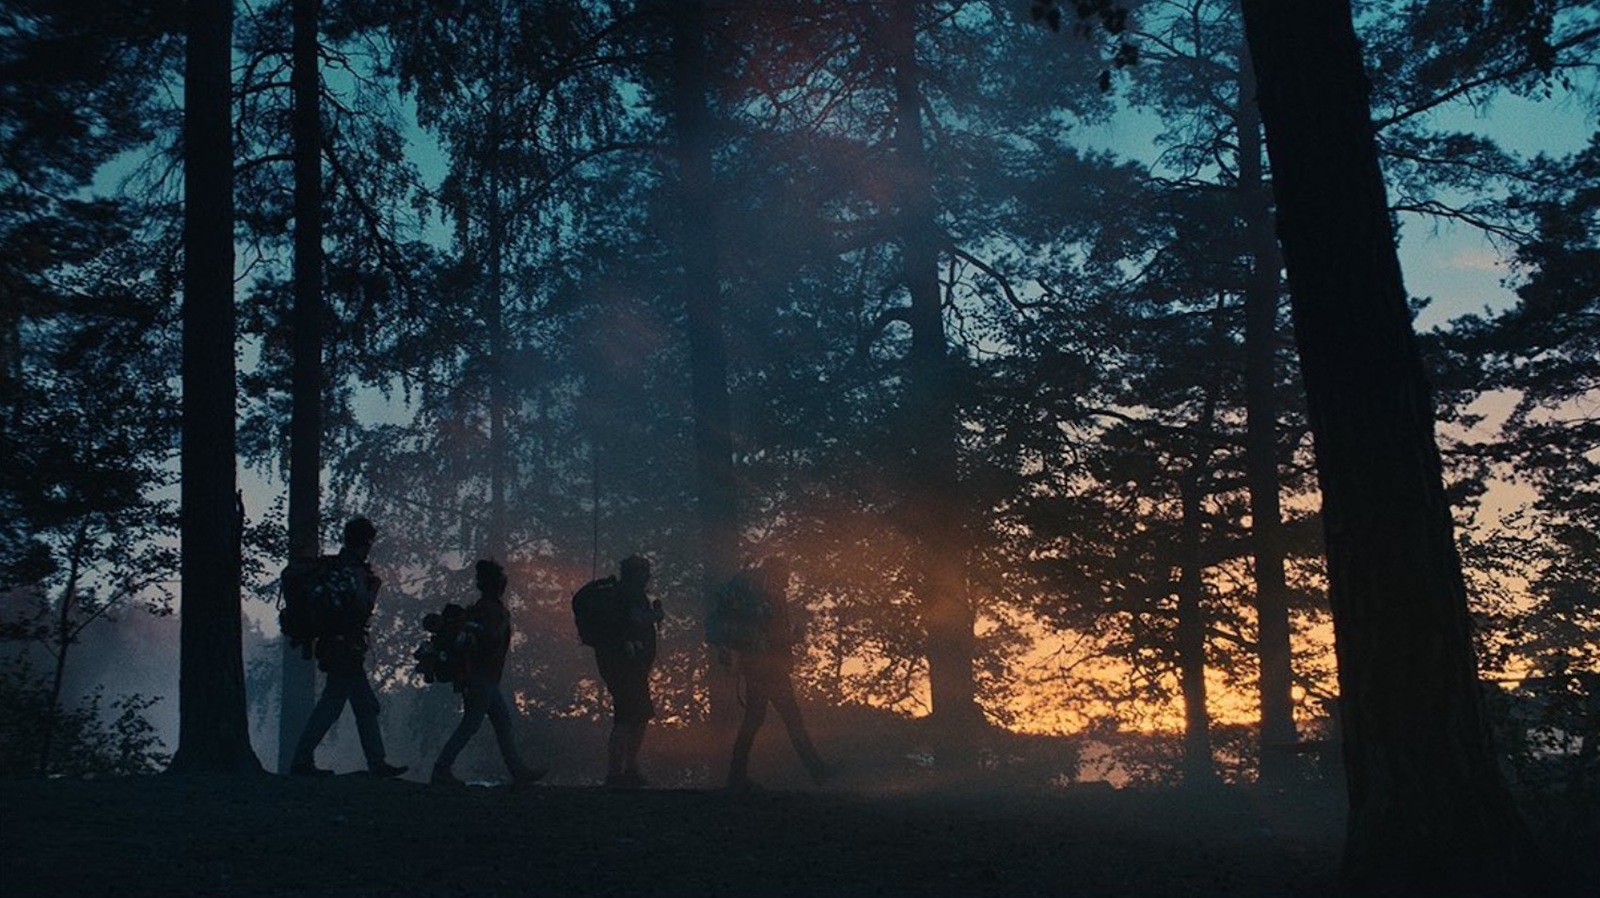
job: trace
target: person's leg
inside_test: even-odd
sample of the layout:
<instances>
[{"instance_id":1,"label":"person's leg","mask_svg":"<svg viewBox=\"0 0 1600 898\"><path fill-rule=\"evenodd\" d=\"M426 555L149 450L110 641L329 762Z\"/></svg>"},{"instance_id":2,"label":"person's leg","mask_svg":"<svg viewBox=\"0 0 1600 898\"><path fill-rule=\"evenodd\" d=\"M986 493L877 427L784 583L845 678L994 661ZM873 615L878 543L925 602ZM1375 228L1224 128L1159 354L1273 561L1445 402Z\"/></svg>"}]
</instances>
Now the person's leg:
<instances>
[{"instance_id":1,"label":"person's leg","mask_svg":"<svg viewBox=\"0 0 1600 898\"><path fill-rule=\"evenodd\" d=\"M649 684L649 667L639 667L630 672L628 691L630 695L629 710L630 727L627 732L624 748L623 775L639 779L638 758L644 743L649 722L655 714Z\"/></svg>"},{"instance_id":2,"label":"person's leg","mask_svg":"<svg viewBox=\"0 0 1600 898\"><path fill-rule=\"evenodd\" d=\"M462 718L444 745L433 766L431 780L447 780L456 758L480 727L485 717L488 705L488 697L482 683L468 683L462 694L463 704Z\"/></svg>"},{"instance_id":3,"label":"person's leg","mask_svg":"<svg viewBox=\"0 0 1600 898\"><path fill-rule=\"evenodd\" d=\"M628 740L625 750L623 769L624 774L638 776L638 758L645 740L649 720L644 720L632 726L628 734Z\"/></svg>"},{"instance_id":4,"label":"person's leg","mask_svg":"<svg viewBox=\"0 0 1600 898\"><path fill-rule=\"evenodd\" d=\"M364 671L357 670L351 677L349 699L352 711L356 720L359 739L370 770L387 774L393 768L386 762L386 753L378 720L380 709L379 701Z\"/></svg>"},{"instance_id":5,"label":"person's leg","mask_svg":"<svg viewBox=\"0 0 1600 898\"><path fill-rule=\"evenodd\" d=\"M516 781L532 781L542 776L544 771L528 767L522 759L515 742L514 718L498 684L491 682L488 686L488 701L486 713L493 729L502 759Z\"/></svg>"},{"instance_id":6,"label":"person's leg","mask_svg":"<svg viewBox=\"0 0 1600 898\"><path fill-rule=\"evenodd\" d=\"M743 677L745 687L744 714L734 743L729 771L728 784L730 788L746 788L752 785L748 773L749 759L755 737L765 720L768 697L764 678L754 671L746 670Z\"/></svg>"},{"instance_id":7,"label":"person's leg","mask_svg":"<svg viewBox=\"0 0 1600 898\"><path fill-rule=\"evenodd\" d=\"M291 772L299 770L308 772L314 770L314 757L316 749L338 718L350 696L353 681L348 673L335 671L326 675L323 690L309 716L297 744L291 765Z\"/></svg>"},{"instance_id":8,"label":"person's leg","mask_svg":"<svg viewBox=\"0 0 1600 898\"><path fill-rule=\"evenodd\" d=\"M606 782L615 782L614 778L621 775L626 757L626 748L631 738L628 729L628 723L624 715L626 700L620 670L612 654L598 648L595 653L598 671L611 703L612 724L607 741Z\"/></svg>"},{"instance_id":9,"label":"person's leg","mask_svg":"<svg viewBox=\"0 0 1600 898\"><path fill-rule=\"evenodd\" d=\"M627 758L627 747L632 740L631 725L614 716L607 744L607 780L611 781L623 774Z\"/></svg>"},{"instance_id":10,"label":"person's leg","mask_svg":"<svg viewBox=\"0 0 1600 898\"><path fill-rule=\"evenodd\" d=\"M814 780L820 783L827 777L827 768L811 741L798 705L791 680L785 671L785 675L775 680L769 695L770 701L782 720L788 733L792 746Z\"/></svg>"},{"instance_id":11,"label":"person's leg","mask_svg":"<svg viewBox=\"0 0 1600 898\"><path fill-rule=\"evenodd\" d=\"M602 680L606 685L612 702L613 724L607 743L607 786L638 787L644 785L637 771L637 754L644 737L644 728L653 713L648 690L648 668L643 668L636 662L619 654L597 653Z\"/></svg>"}]
</instances>

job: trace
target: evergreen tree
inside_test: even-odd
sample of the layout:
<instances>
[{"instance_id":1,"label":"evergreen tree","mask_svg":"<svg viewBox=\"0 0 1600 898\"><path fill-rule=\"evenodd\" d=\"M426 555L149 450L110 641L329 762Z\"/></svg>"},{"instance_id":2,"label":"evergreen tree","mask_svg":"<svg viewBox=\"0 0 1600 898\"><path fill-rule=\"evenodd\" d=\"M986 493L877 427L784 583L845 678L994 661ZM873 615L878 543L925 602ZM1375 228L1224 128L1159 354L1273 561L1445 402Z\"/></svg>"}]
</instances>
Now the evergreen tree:
<instances>
[{"instance_id":1,"label":"evergreen tree","mask_svg":"<svg viewBox=\"0 0 1600 898\"><path fill-rule=\"evenodd\" d=\"M1339 671L1350 816L1343 872L1351 885L1369 893L1397 894L1441 888L1465 894L1510 894L1524 890L1531 874L1531 847L1494 758L1474 661L1464 585L1433 430L1433 405L1413 337L1370 117L1360 52L1347 4L1245 1L1244 12L1274 176L1279 236L1284 248L1321 487Z\"/></svg>"},{"instance_id":2,"label":"evergreen tree","mask_svg":"<svg viewBox=\"0 0 1600 898\"><path fill-rule=\"evenodd\" d=\"M1600 560L1595 534L1600 531L1600 496L1595 492L1597 425L1582 409L1600 386L1600 365L1594 323L1600 296L1600 218L1600 144L1594 143L1568 158L1541 160L1539 184L1518 201L1536 220L1536 238L1518 248L1515 263L1521 275L1517 302L1503 311L1459 318L1441 337L1445 383L1460 387L1454 402L1464 407L1486 397L1501 397L1509 409L1490 438L1467 441L1459 451L1532 492L1532 499L1490 522L1490 533L1466 544L1468 555L1483 574L1478 581L1486 669L1503 671L1530 669L1520 694L1532 693L1544 713L1526 722L1508 721L1501 750L1509 752L1532 730L1551 734L1550 748L1569 753L1572 736L1583 736L1575 776L1586 776L1596 754L1595 672L1600 616L1594 585ZM1532 764L1531 754L1516 759L1525 767Z\"/></svg>"},{"instance_id":3,"label":"evergreen tree","mask_svg":"<svg viewBox=\"0 0 1600 898\"><path fill-rule=\"evenodd\" d=\"M176 772L259 772L260 763L250 745L245 713L240 587L244 509L236 489L233 258L232 138L230 125L232 8L229 0L189 5L186 38L184 140L185 193L180 533L182 604L179 740L170 769Z\"/></svg>"},{"instance_id":4,"label":"evergreen tree","mask_svg":"<svg viewBox=\"0 0 1600 898\"><path fill-rule=\"evenodd\" d=\"M138 602L161 614L169 609L162 584L172 578L176 559L158 540L172 524L170 504L155 496L172 478L163 464L176 436L174 398L166 387L176 361L160 230L140 226L147 210L137 198L94 188L94 180L107 163L152 141L157 113L155 83L173 68L178 9L169 5L15 3L7 7L0 78L5 114L0 130L0 242L5 248L0 274L0 450L8 460L0 482L0 590L10 597L0 636L37 642L53 657L38 720L27 763L40 773L56 770L80 713L64 709L62 691L70 654L84 628Z\"/></svg>"}]
</instances>

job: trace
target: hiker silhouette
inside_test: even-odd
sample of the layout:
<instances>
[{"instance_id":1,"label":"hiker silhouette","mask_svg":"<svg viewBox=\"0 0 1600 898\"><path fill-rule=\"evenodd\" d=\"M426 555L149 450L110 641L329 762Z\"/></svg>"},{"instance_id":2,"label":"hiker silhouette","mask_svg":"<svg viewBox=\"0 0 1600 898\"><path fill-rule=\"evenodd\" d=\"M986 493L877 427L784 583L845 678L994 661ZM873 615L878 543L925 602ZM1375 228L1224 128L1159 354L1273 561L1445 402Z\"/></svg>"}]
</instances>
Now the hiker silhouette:
<instances>
[{"instance_id":1,"label":"hiker silhouette","mask_svg":"<svg viewBox=\"0 0 1600 898\"><path fill-rule=\"evenodd\" d=\"M513 719L501 689L500 684L512 637L512 621L503 599L509 582L502 566L491 560L479 560L475 567L475 585L481 597L466 609L465 635L468 664L464 679L459 682L463 701L462 718L442 749L432 769L430 783L437 785L460 785L461 781L451 772L454 762L461 751L480 728L485 718L489 719L502 758L517 785L531 784L541 778L547 771L528 767L522 760L514 740Z\"/></svg>"},{"instance_id":2,"label":"hiker silhouette","mask_svg":"<svg viewBox=\"0 0 1600 898\"><path fill-rule=\"evenodd\" d=\"M620 578L612 595L617 603L616 626L594 638L593 646L599 674L612 699L613 725L608 739L606 785L621 788L639 788L648 784L638 770L638 761L649 722L655 714L649 679L657 651L657 625L664 617L660 600L650 601L647 592L652 573L650 560L633 554L619 563Z\"/></svg>"},{"instance_id":3,"label":"hiker silhouette","mask_svg":"<svg viewBox=\"0 0 1600 898\"><path fill-rule=\"evenodd\" d=\"M369 626L381 581L366 561L378 535L375 525L366 517L354 517L344 525L342 544L335 563L350 570L354 600L341 607L337 618L330 623L329 632L316 638L314 652L320 668L327 674L323 690L307 721L290 764L290 775L329 775L332 771L315 766L314 752L348 703L355 717L359 738L370 772L386 778L404 774L408 767L388 763L378 720L380 705L365 671Z\"/></svg>"},{"instance_id":4,"label":"hiker silhouette","mask_svg":"<svg viewBox=\"0 0 1600 898\"><path fill-rule=\"evenodd\" d=\"M771 556L755 568L738 575L759 590L758 638L746 640L739 647L717 646L718 659L723 665L734 667L742 683L744 715L733 746L727 785L730 789L743 790L759 788L749 776L749 759L756 735L766 720L768 705L776 710L786 729L793 748L816 783L821 784L833 774L833 768L822 760L811 740L799 708L792 681L793 648L803 635L802 625L790 606L787 593L791 573L787 560Z\"/></svg>"}]
</instances>

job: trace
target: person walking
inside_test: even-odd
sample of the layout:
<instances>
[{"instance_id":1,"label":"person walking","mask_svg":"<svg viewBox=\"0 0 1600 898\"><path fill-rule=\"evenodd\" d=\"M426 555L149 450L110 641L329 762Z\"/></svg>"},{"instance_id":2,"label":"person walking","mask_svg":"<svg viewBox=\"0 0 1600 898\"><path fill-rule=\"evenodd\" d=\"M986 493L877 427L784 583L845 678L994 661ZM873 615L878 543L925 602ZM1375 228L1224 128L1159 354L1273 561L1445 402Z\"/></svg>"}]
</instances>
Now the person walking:
<instances>
[{"instance_id":1,"label":"person walking","mask_svg":"<svg viewBox=\"0 0 1600 898\"><path fill-rule=\"evenodd\" d=\"M480 598L467 608L465 629L468 666L464 679L458 683L463 698L463 712L461 720L443 747L432 769L430 782L435 785L462 785L451 768L459 754L480 728L486 716L491 724L501 756L516 785L532 784L541 778L547 771L528 767L522 760L515 743L513 718L500 686L513 632L510 614L503 601L508 581L502 566L491 560L479 560L475 567L475 583Z\"/></svg>"},{"instance_id":2,"label":"person walking","mask_svg":"<svg viewBox=\"0 0 1600 898\"><path fill-rule=\"evenodd\" d=\"M717 645L718 662L737 671L743 687L744 715L733 746L727 785L732 790L752 790L760 787L749 777L749 759L756 735L764 723L769 705L776 710L786 729L793 748L816 783L821 784L833 774L831 766L824 762L812 743L799 708L792 680L794 662L793 651L804 630L790 608L787 593L791 570L786 560L771 556L753 570L739 574L743 584L729 593L736 596L740 590L755 590L757 594L738 604L747 609L748 623L733 623L732 629L749 631L750 637L732 640L737 646Z\"/></svg>"},{"instance_id":3,"label":"person walking","mask_svg":"<svg viewBox=\"0 0 1600 898\"><path fill-rule=\"evenodd\" d=\"M323 691L307 720L290 765L290 775L330 775L334 771L317 767L314 758L316 749L348 704L352 710L369 772L381 777L397 777L409 768L388 763L378 720L380 705L365 670L369 626L381 581L367 560L378 534L375 525L365 517L354 517L344 525L341 548L334 562L342 593L328 631L315 639L314 651L319 667L326 675Z\"/></svg>"},{"instance_id":4,"label":"person walking","mask_svg":"<svg viewBox=\"0 0 1600 898\"><path fill-rule=\"evenodd\" d=\"M612 700L613 724L608 738L606 785L619 788L640 788L648 785L637 767L649 722L655 713L650 687L650 674L657 655L657 626L664 617L661 602L649 600L647 589L652 575L650 560L633 554L620 562L620 578L615 587L615 624L593 645L599 674Z\"/></svg>"}]
</instances>

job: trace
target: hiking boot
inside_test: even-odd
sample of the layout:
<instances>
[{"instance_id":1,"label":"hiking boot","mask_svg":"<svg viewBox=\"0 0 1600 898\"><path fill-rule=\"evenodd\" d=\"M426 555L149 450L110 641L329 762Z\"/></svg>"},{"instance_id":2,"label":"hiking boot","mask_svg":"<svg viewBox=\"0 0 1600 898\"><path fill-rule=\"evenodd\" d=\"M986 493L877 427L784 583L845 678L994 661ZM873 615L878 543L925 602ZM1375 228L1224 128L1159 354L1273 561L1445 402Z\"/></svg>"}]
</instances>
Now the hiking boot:
<instances>
[{"instance_id":1,"label":"hiking boot","mask_svg":"<svg viewBox=\"0 0 1600 898\"><path fill-rule=\"evenodd\" d=\"M333 770L316 767L314 762L297 762L292 763L289 770L291 776L309 776L318 777L335 775Z\"/></svg>"},{"instance_id":2,"label":"hiking boot","mask_svg":"<svg viewBox=\"0 0 1600 898\"><path fill-rule=\"evenodd\" d=\"M636 772L611 773L606 777L605 784L609 788L628 789L641 789L647 787L648 783L643 777Z\"/></svg>"},{"instance_id":3,"label":"hiking boot","mask_svg":"<svg viewBox=\"0 0 1600 898\"><path fill-rule=\"evenodd\" d=\"M409 769L406 765L393 765L384 760L380 760L369 764L369 773L381 778L389 778L398 777Z\"/></svg>"},{"instance_id":4,"label":"hiking boot","mask_svg":"<svg viewBox=\"0 0 1600 898\"><path fill-rule=\"evenodd\" d=\"M432 772L429 781L430 785L437 786L445 786L460 787L466 785L463 781L456 777L450 769L446 768L435 768Z\"/></svg>"},{"instance_id":5,"label":"hiking boot","mask_svg":"<svg viewBox=\"0 0 1600 898\"><path fill-rule=\"evenodd\" d=\"M747 777L731 777L727 785L727 789L732 792L748 793L764 791L759 784Z\"/></svg>"}]
</instances>

